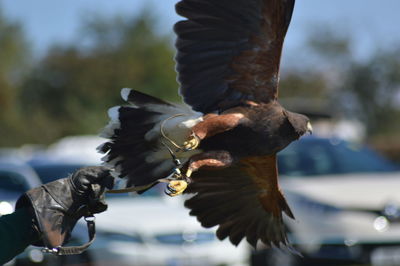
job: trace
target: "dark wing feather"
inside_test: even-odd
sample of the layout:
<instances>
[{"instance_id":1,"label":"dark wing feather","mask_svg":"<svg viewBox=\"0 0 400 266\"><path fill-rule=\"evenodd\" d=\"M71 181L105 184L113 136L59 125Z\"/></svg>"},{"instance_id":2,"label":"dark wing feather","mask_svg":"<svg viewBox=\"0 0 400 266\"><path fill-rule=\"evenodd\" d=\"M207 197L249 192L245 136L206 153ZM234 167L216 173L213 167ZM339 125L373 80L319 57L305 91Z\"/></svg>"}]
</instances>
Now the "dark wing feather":
<instances>
[{"instance_id":1,"label":"dark wing feather","mask_svg":"<svg viewBox=\"0 0 400 266\"><path fill-rule=\"evenodd\" d=\"M185 202L185 206L191 209L190 214L197 217L201 224L207 228L215 226L219 226L217 233L217 238L222 239L229 238L232 243L236 245L245 237L251 245L255 246L259 240L270 246L273 244L277 246L288 245L288 242L282 220L282 212L285 212L289 217L294 218L281 192L279 191L277 181L276 160L275 156L249 158L241 161L239 165L225 169L208 171L201 170L193 176L193 181L188 188L187 193L197 193Z\"/></svg>"},{"instance_id":2,"label":"dark wing feather","mask_svg":"<svg viewBox=\"0 0 400 266\"><path fill-rule=\"evenodd\" d=\"M277 97L277 89L279 77L279 68L282 46L292 15L295 0L182 0L176 6L177 13L187 19L176 23L174 30L177 35L176 45L177 49L176 62L177 62L178 80L181 86L180 91L186 103L192 106L194 110L206 113L221 110L225 106L245 100L249 100L267 102Z\"/></svg>"}]
</instances>

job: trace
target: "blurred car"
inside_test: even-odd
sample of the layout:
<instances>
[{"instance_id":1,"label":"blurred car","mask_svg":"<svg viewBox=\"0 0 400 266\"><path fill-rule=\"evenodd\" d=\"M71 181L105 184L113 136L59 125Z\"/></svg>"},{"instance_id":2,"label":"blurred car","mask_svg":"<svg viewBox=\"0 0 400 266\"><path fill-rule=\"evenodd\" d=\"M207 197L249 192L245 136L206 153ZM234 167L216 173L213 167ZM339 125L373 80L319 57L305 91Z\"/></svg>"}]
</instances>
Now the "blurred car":
<instances>
[{"instance_id":1,"label":"blurred car","mask_svg":"<svg viewBox=\"0 0 400 266\"><path fill-rule=\"evenodd\" d=\"M42 182L45 183L51 182L58 179L67 177L74 172L79 169L88 165L84 163L66 162L44 158L35 158L28 161L27 162L33 169L37 174Z\"/></svg>"},{"instance_id":2,"label":"blurred car","mask_svg":"<svg viewBox=\"0 0 400 266\"><path fill-rule=\"evenodd\" d=\"M34 187L40 186L42 184L40 180L34 171L28 166L22 162L15 160L3 158L0 161L0 215L8 214L13 212L16 200L25 192L30 189Z\"/></svg>"},{"instance_id":3,"label":"blurred car","mask_svg":"<svg viewBox=\"0 0 400 266\"><path fill-rule=\"evenodd\" d=\"M49 146L47 149L43 149L38 152L31 154L30 158L26 162L36 171L43 183L51 182L57 179L66 177L80 168L87 166L95 166L101 164L101 158L103 155L97 152L96 148L105 141L103 139L97 136L82 136L72 136L63 138Z\"/></svg>"},{"instance_id":4,"label":"blurred car","mask_svg":"<svg viewBox=\"0 0 400 266\"><path fill-rule=\"evenodd\" d=\"M293 143L279 154L280 183L297 220L285 219L291 241L304 256L303 260L297 256L270 250L255 256L253 265L313 265L329 265L349 264L400 265L400 168L384 159L373 151L361 145L347 142L336 138L327 139L314 137L309 137Z\"/></svg>"},{"instance_id":5,"label":"blurred car","mask_svg":"<svg viewBox=\"0 0 400 266\"><path fill-rule=\"evenodd\" d=\"M233 265L248 265L249 247L244 243L236 247L226 241L221 242L216 238L214 230L202 228L194 217L189 216L188 210L184 208L181 198L171 198L164 196L153 194L149 196L111 198L107 200L109 207L107 211L98 215L96 219L96 225L98 229L98 238L91 248L95 265L141 265L186 266Z\"/></svg>"},{"instance_id":6,"label":"blurred car","mask_svg":"<svg viewBox=\"0 0 400 266\"><path fill-rule=\"evenodd\" d=\"M54 160L72 164L81 163L88 165L98 165L102 162L101 159L104 155L97 152L97 147L105 142L105 139L95 135L79 135L77 136L71 136L65 137L59 140L48 147L45 153Z\"/></svg>"}]
</instances>

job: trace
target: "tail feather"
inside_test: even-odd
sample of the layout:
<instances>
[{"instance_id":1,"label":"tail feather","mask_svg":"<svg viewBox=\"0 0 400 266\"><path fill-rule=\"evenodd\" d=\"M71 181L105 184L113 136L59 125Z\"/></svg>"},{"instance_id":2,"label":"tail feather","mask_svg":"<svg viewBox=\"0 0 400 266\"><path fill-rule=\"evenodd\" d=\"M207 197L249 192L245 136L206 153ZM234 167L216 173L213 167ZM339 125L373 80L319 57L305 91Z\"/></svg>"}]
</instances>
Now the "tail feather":
<instances>
[{"instance_id":1,"label":"tail feather","mask_svg":"<svg viewBox=\"0 0 400 266\"><path fill-rule=\"evenodd\" d=\"M148 95L138 91L127 88L123 88L121 91L121 96L123 100L139 107L148 106L150 105L165 106L173 107L173 105L154 97Z\"/></svg>"},{"instance_id":2,"label":"tail feather","mask_svg":"<svg viewBox=\"0 0 400 266\"><path fill-rule=\"evenodd\" d=\"M175 166L172 161L168 151L162 144L163 139L160 133L160 129L161 125L165 120L178 114L182 115L170 120L164 125L166 134L175 140L180 141L187 135L191 127L201 120L202 114L195 112L188 108L175 105L168 103L156 98L134 90L126 89L122 89L121 96L128 104L124 106L119 106L111 108L108 113L111 120L100 135L107 138L107 142L98 147L99 152L106 154L103 158L104 164L113 167L118 177L126 179L126 186L144 186L152 183L171 174Z\"/></svg>"}]
</instances>

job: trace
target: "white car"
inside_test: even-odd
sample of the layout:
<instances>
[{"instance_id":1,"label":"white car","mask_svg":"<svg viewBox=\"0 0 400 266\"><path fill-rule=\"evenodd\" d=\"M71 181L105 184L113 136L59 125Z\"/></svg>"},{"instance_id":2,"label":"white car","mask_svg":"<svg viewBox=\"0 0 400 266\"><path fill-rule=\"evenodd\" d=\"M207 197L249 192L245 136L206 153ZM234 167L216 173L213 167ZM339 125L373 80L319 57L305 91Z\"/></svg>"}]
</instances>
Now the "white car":
<instances>
[{"instance_id":1,"label":"white car","mask_svg":"<svg viewBox=\"0 0 400 266\"><path fill-rule=\"evenodd\" d=\"M171 198L161 195L156 196L140 196L132 198L127 197L107 199L109 206L107 211L98 215L96 219L96 227L98 231L98 237L90 249L94 265L144 265L191 266L226 265L248 265L250 247L244 242L237 247L226 241L219 241L215 235L215 231L201 227L194 217L189 216L188 211L183 206L182 198Z\"/></svg>"},{"instance_id":2,"label":"white car","mask_svg":"<svg viewBox=\"0 0 400 266\"><path fill-rule=\"evenodd\" d=\"M34 171L27 165L17 160L13 159L4 158L0 158L0 216L14 212L14 206L16 201L22 193L34 187L39 186L42 184L40 180Z\"/></svg>"},{"instance_id":3,"label":"white car","mask_svg":"<svg viewBox=\"0 0 400 266\"><path fill-rule=\"evenodd\" d=\"M304 258L293 256L272 251L267 251L262 255L267 265L308 265L313 261L318 261L322 266L329 262L335 265L342 263L382 265L400 265L400 168L385 160L375 153L363 146L336 139L328 139L309 137L292 144L279 154L279 167L281 174L280 183L297 220L285 219L291 241L304 256ZM282 260L287 261L282 264Z\"/></svg>"}]
</instances>

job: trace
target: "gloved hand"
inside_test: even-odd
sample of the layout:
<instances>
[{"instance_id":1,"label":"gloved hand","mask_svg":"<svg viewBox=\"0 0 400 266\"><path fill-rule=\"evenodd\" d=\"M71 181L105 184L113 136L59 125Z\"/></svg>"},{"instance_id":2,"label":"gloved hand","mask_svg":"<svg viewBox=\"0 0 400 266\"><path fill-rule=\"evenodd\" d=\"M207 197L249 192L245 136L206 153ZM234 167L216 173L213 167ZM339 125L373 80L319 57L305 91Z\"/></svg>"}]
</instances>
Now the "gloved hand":
<instances>
[{"instance_id":1,"label":"gloved hand","mask_svg":"<svg viewBox=\"0 0 400 266\"><path fill-rule=\"evenodd\" d=\"M100 166L98 167L86 167L77 171L69 177L61 179L45 184L40 187L30 190L20 197L16 205L16 209L24 207L29 207L34 217L38 233L41 240L34 245L43 246L52 249L61 246L67 242L70 237L71 232L77 221L83 216L91 216L95 213L99 213L107 210L107 205L104 200L104 193L106 188L110 189L113 187L114 179L110 174L110 169Z\"/></svg>"}]
</instances>

